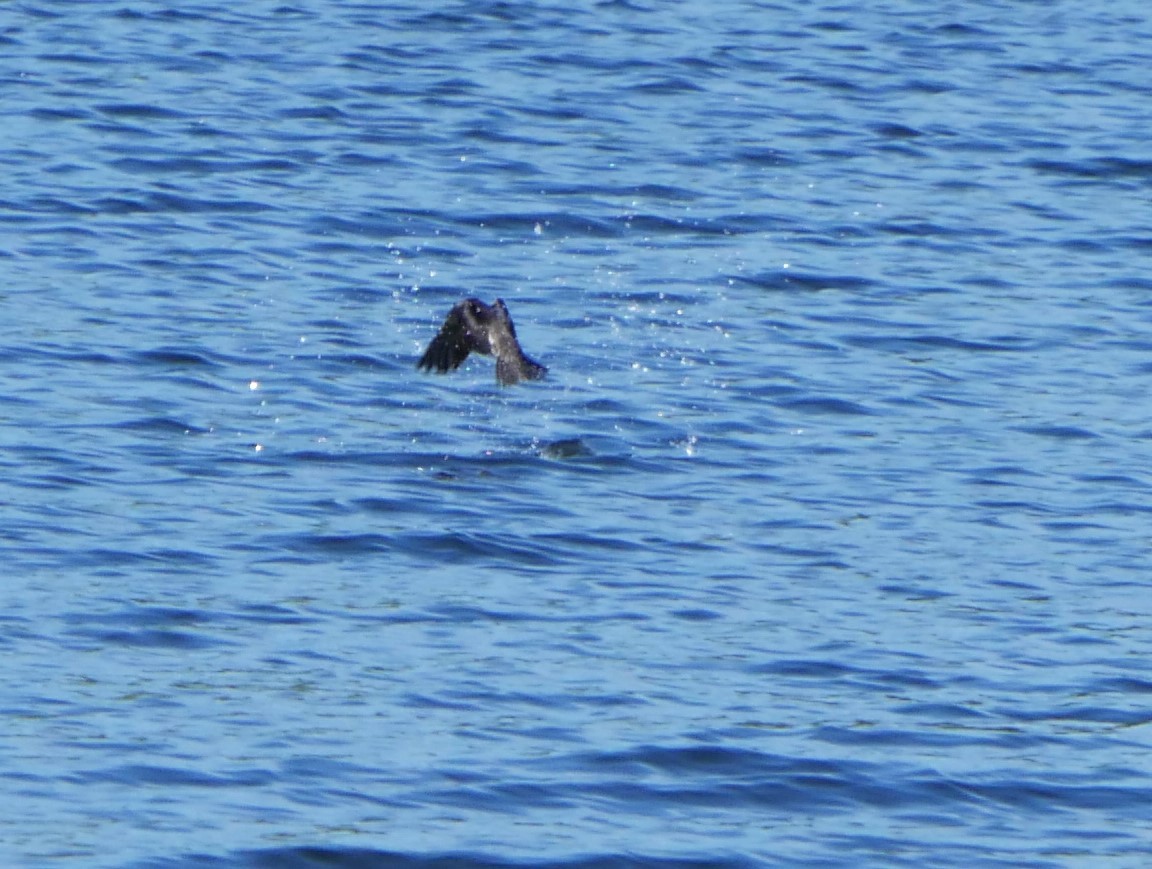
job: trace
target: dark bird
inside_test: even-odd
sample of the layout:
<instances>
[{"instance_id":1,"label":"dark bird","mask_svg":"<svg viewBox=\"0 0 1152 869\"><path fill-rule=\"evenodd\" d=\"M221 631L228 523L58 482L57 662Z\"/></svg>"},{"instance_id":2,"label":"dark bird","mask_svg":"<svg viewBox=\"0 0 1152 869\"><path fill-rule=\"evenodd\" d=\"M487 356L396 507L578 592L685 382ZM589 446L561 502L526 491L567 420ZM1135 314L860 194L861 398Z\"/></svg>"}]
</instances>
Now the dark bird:
<instances>
[{"instance_id":1,"label":"dark bird","mask_svg":"<svg viewBox=\"0 0 1152 869\"><path fill-rule=\"evenodd\" d=\"M419 369L444 373L457 368L471 352L495 356L497 381L503 385L544 378L547 369L525 355L517 339L513 323L504 301L498 298L491 306L476 298L468 298L456 304L449 313L436 337L431 341L418 364Z\"/></svg>"}]
</instances>

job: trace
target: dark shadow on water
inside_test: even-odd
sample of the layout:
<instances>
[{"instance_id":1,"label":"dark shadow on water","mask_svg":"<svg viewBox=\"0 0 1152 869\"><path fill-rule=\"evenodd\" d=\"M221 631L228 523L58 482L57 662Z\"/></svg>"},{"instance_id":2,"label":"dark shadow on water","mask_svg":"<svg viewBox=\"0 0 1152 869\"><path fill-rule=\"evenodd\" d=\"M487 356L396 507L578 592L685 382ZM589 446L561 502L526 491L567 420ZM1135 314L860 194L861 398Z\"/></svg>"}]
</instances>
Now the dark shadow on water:
<instances>
[{"instance_id":1,"label":"dark shadow on water","mask_svg":"<svg viewBox=\"0 0 1152 869\"><path fill-rule=\"evenodd\" d=\"M750 869L764 864L757 861L727 857L677 858L647 857L626 853L586 856L568 859L505 859L467 852L425 855L371 849L328 847L289 847L237 853L229 856L194 855L178 858L151 860L134 864L133 869L197 869L201 867L228 867L236 869L362 869L656 869Z\"/></svg>"}]
</instances>

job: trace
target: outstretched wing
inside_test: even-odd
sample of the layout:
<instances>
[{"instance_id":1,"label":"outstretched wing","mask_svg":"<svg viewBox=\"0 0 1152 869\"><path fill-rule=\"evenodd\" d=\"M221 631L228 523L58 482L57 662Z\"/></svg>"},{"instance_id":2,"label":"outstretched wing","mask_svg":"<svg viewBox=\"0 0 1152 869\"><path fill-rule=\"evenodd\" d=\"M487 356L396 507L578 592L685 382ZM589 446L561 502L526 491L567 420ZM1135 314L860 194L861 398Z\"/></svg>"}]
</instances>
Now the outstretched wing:
<instances>
[{"instance_id":1,"label":"outstretched wing","mask_svg":"<svg viewBox=\"0 0 1152 869\"><path fill-rule=\"evenodd\" d=\"M466 300L456 304L449 313L439 332L429 344L417 366L420 370L434 370L443 373L456 369L472 351L478 349L469 321L470 307L472 300Z\"/></svg>"}]
</instances>

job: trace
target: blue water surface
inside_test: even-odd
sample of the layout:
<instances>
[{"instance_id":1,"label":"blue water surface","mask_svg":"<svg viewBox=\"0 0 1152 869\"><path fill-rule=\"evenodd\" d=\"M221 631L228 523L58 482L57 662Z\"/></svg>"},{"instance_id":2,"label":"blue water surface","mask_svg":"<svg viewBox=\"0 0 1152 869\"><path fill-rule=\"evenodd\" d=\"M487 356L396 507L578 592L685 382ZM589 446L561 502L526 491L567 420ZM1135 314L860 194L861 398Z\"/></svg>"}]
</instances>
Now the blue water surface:
<instances>
[{"instance_id":1,"label":"blue water surface","mask_svg":"<svg viewBox=\"0 0 1152 869\"><path fill-rule=\"evenodd\" d=\"M359 867L1146 866L1152 863L1152 524L1152 221L1152 12L1144 1L851 5L791 0L695 2L219 3L32 2L0 9L0 548L6 568L0 588L0 864L113 867ZM416 372L414 363L452 305L465 296L506 299L527 352L550 367L548 380L501 389L483 356L447 377Z\"/></svg>"}]
</instances>

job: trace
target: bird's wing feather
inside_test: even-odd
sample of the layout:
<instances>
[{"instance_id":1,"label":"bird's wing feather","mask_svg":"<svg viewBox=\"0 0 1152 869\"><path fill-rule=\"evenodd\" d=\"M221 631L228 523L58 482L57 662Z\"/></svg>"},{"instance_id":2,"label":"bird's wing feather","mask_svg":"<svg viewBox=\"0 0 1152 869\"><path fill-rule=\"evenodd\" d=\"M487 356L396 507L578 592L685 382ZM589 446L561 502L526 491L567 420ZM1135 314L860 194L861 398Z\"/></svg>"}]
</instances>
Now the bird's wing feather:
<instances>
[{"instance_id":1,"label":"bird's wing feather","mask_svg":"<svg viewBox=\"0 0 1152 869\"><path fill-rule=\"evenodd\" d=\"M467 357L474 348L474 344L465 315L467 308L467 302L460 302L452 308L439 332L429 344L418 364L419 369L435 370L442 373L456 369Z\"/></svg>"}]
</instances>

